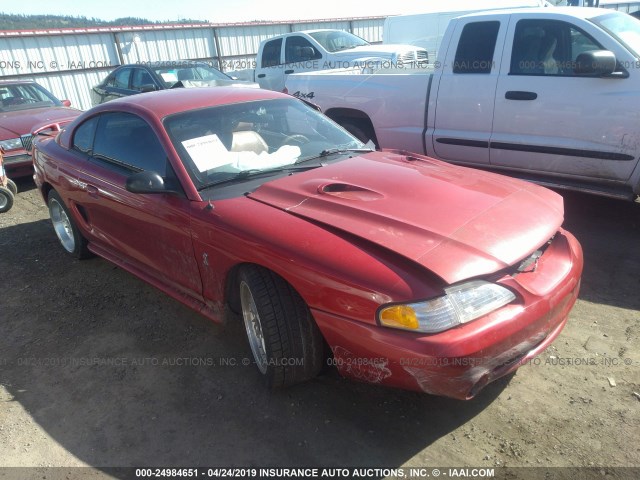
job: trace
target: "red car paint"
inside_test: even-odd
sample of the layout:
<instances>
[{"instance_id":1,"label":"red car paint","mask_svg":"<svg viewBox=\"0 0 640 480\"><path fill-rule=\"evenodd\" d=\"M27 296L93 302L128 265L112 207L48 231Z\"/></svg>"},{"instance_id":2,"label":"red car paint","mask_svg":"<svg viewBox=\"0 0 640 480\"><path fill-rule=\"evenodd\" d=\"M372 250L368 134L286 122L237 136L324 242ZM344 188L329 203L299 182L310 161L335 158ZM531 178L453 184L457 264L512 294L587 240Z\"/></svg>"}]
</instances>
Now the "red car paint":
<instances>
[{"instance_id":1,"label":"red car paint","mask_svg":"<svg viewBox=\"0 0 640 480\"><path fill-rule=\"evenodd\" d=\"M170 114L205 107L257 100L287 98L281 94L259 90L215 88L157 92L106 103L84 113L55 139L39 138L35 144L35 180L45 199L52 188L60 194L93 252L131 272L213 320L221 321L235 267L246 264L261 265L282 277L302 296L333 353L333 361L342 374L354 379L464 399L473 397L486 383L503 376L543 350L559 334L576 299L583 265L581 247L571 234L561 229L563 214L562 197L542 187L490 173L455 166L425 157L396 151L373 152L269 181L248 193L210 202L201 198L164 129L161 119ZM69 149L76 127L89 117L107 111L125 111L142 117L156 131L186 195L135 195L124 188L125 175L101 171ZM513 302L469 323L435 334L416 333L379 326L376 313L383 304L425 300L441 295L447 285L477 277L505 286L517 296ZM533 269L516 272L519 263L553 238Z\"/></svg>"}]
</instances>

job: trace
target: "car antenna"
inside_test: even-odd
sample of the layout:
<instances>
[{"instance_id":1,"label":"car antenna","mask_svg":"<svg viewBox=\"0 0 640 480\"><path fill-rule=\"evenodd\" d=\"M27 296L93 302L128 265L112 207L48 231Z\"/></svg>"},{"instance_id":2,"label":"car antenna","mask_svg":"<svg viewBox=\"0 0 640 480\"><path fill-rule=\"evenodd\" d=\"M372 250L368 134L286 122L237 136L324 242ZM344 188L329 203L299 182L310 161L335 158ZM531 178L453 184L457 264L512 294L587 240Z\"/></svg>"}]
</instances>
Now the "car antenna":
<instances>
[{"instance_id":1,"label":"car antenna","mask_svg":"<svg viewBox=\"0 0 640 480\"><path fill-rule=\"evenodd\" d=\"M213 204L209 198L206 208L205 206L205 209L209 211L210 211L214 209L215 208Z\"/></svg>"}]
</instances>

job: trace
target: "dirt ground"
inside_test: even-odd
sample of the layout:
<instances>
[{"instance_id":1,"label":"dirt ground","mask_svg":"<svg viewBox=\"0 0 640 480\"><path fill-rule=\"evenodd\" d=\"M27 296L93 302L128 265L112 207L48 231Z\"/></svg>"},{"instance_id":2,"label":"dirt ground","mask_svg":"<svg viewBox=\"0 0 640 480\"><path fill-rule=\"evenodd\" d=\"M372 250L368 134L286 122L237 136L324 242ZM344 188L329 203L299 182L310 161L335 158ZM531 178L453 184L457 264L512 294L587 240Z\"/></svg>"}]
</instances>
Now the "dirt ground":
<instances>
[{"instance_id":1,"label":"dirt ground","mask_svg":"<svg viewBox=\"0 0 640 480\"><path fill-rule=\"evenodd\" d=\"M330 371L312 382L276 393L264 390L254 367L241 365L250 354L239 320L221 328L102 259L75 261L62 251L51 227L46 208L32 182L22 181L13 210L0 216L0 455L0 466L91 466L101 476L100 466L277 466L366 467L437 466L516 467L539 466L599 467L602 478L618 478L608 467L640 467L640 218L640 205L577 194L566 194L566 227L578 237L585 251L585 268L580 298L563 333L548 350L509 379L492 384L474 401L464 402L350 382Z\"/></svg>"}]
</instances>

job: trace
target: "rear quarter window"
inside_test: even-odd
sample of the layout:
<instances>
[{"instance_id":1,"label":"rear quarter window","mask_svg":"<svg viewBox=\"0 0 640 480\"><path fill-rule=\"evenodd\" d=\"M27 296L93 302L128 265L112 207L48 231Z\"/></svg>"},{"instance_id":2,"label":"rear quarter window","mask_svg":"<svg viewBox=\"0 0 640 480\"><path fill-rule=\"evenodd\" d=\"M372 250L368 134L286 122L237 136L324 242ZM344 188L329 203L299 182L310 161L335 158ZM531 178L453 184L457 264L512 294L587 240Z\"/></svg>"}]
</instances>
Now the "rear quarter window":
<instances>
[{"instance_id":1,"label":"rear quarter window","mask_svg":"<svg viewBox=\"0 0 640 480\"><path fill-rule=\"evenodd\" d=\"M496 21L489 21L485 22L480 22L470 23L464 26L458 45L454 62L453 73L458 74L489 74L492 70L495 47L500 26L500 22Z\"/></svg>"},{"instance_id":2,"label":"rear quarter window","mask_svg":"<svg viewBox=\"0 0 640 480\"><path fill-rule=\"evenodd\" d=\"M81 153L90 154L92 148L95 135L95 132L98 121L98 117L93 117L81 124L75 131L73 139L73 149Z\"/></svg>"}]
</instances>

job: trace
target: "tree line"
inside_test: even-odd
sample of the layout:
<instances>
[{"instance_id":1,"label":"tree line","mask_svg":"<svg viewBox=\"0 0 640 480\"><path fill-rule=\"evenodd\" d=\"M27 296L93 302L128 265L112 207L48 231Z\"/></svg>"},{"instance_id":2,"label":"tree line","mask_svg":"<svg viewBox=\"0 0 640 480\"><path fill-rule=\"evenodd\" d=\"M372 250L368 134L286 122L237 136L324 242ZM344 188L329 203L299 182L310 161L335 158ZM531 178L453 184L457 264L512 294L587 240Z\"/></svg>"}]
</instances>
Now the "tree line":
<instances>
[{"instance_id":1,"label":"tree line","mask_svg":"<svg viewBox=\"0 0 640 480\"><path fill-rule=\"evenodd\" d=\"M152 21L147 19L135 17L124 17L109 21L81 16L53 15L33 15L11 14L0 13L0 30L21 30L40 29L63 28L80 28L106 26L124 26L156 24L160 25L167 24L175 24L210 23L204 20L182 19L175 21Z\"/></svg>"}]
</instances>

